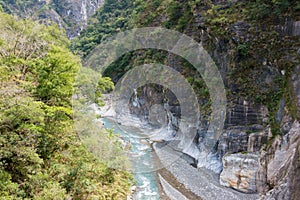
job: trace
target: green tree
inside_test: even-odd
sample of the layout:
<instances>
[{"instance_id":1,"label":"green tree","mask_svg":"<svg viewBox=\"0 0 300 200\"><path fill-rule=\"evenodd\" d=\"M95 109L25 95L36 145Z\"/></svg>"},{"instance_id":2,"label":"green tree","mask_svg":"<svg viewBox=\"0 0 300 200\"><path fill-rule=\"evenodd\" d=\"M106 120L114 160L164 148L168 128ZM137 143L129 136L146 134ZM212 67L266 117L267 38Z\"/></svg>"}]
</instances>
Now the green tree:
<instances>
[{"instance_id":1,"label":"green tree","mask_svg":"<svg viewBox=\"0 0 300 200\"><path fill-rule=\"evenodd\" d=\"M64 37L65 33L59 30L57 26L47 26L28 20L21 20L0 12L0 134L0 199L64 199L68 198L79 199L124 199L128 193L131 182L131 175L123 171L113 170L108 166L106 161L101 159L97 160L81 143L73 126L73 115L71 105L71 97L73 93L73 86L77 71L81 68L80 59L68 50L69 41ZM97 79L97 94L100 98L102 92L113 87L112 82L106 78ZM109 141L109 133L100 134ZM118 144L113 142L112 145L116 145L116 150Z\"/></svg>"}]
</instances>

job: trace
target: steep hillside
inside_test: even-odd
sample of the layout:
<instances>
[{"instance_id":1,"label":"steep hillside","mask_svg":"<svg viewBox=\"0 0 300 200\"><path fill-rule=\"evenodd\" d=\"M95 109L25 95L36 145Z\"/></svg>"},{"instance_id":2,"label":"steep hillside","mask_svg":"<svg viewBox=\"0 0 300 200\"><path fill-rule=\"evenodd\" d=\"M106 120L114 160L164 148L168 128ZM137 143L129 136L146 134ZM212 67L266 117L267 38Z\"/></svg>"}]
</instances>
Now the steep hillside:
<instances>
[{"instance_id":1,"label":"steep hillside","mask_svg":"<svg viewBox=\"0 0 300 200\"><path fill-rule=\"evenodd\" d=\"M31 20L22 20L13 16L0 11L0 141L0 199L125 199L130 192L129 188L132 183L132 176L127 172L113 168L117 164L126 160L115 159L116 153L110 153L102 144L101 159L96 159L94 155L89 152L80 139L74 126L74 115L70 101L74 91L74 81L78 71L81 67L81 60L68 49L69 41L65 36L64 32L56 26L47 26ZM92 132L99 141L104 139L110 150L123 151L117 139L113 137L111 131L96 132L100 129L94 122L94 127L83 123L85 133ZM102 89L112 85L110 80L100 78L99 83ZM98 142L95 138L89 139ZM82 79L84 85L86 80Z\"/></svg>"},{"instance_id":2,"label":"steep hillside","mask_svg":"<svg viewBox=\"0 0 300 200\"><path fill-rule=\"evenodd\" d=\"M196 91L201 108L201 118L194 143L199 152L187 153L196 159L198 167L205 167L213 170L217 173L221 173L221 184L245 192L258 192L262 195L271 190L267 198L288 195L288 199L295 199L299 193L295 189L299 183L299 179L294 179L295 173L299 174L299 137L300 101L299 97L300 25L300 3L294 0L224 1L183 1L179 0L151 1L143 1L137 0L132 2L121 1L126 5L118 8L119 2L107 1L103 9L94 16L90 24L72 44L74 51L84 56L88 55L92 49L108 37L117 32L137 27L146 27L161 26L184 33L201 43L212 57L217 65L225 84L227 95L227 115L224 129L219 140L215 141L215 148L206 153L202 148L207 137L206 132L211 112L209 93L201 77L186 60L167 52L154 50L141 50L127 54L112 64L103 74L111 77L115 83L128 70L139 64L157 62L166 64L183 74ZM178 131L178 123L176 118L180 118L180 105L168 91L159 86L148 85L138 89L137 95L141 105L147 105L131 111L142 117L139 113L149 113L151 106L159 103L164 105L166 98L170 108L170 113L169 121L174 129ZM244 154L250 156L252 164L244 166L240 164L244 158ZM247 180L243 179L242 170L252 170ZM292 148L295 153L290 156L288 148ZM285 169L278 169L275 165L279 163ZM281 154L281 160L277 159L276 154ZM105 16L110 16L110 20L105 20ZM233 157L223 157L226 153ZM292 173L284 174L292 168ZM230 176L237 173L237 177ZM275 179L278 175L282 179Z\"/></svg>"},{"instance_id":3,"label":"steep hillside","mask_svg":"<svg viewBox=\"0 0 300 200\"><path fill-rule=\"evenodd\" d=\"M210 122L215 117L212 113L213 100L207 85L200 73L185 59L173 53L162 50L146 49L131 51L112 63L103 73L117 83L124 74L138 65L153 63L160 63L168 66L180 73L195 91L200 108L200 115L197 124L187 124L184 130L180 130L179 123L183 112L179 101L174 93L164 86L153 83L132 89L133 94L130 100L130 112L150 124L163 118L160 113L151 115L152 107L160 105L167 119L166 121L168 137L157 139L162 143L154 144L154 149L179 138L183 141L190 139L185 133L194 131L195 136L190 144L181 143L184 158L190 163L183 166L209 169L214 173L213 177L221 185L246 194L259 194L261 199L298 199L300 179L300 61L300 3L296 0L198 0L194 1L176 0L72 0L61 1L57 0L42 1L0 0L0 5L5 12L26 18L30 17L49 25L55 23L67 30L68 37L73 39L69 47L73 52L84 59L88 59L94 48L111 36L126 30L144 27L162 27L180 32L192 38L203 46L216 64L224 83L227 99L225 123L219 138L211 139L209 130ZM28 63L23 57L19 58L22 54L7 57L5 49L0 52L4 72L3 89L8 83L19 88L19 83L27 79L34 87L29 89L25 95L31 106L39 107L38 114L45 117L56 117L47 113L51 102L61 101L68 109L70 93L58 95L52 93L51 87L58 86L44 79L51 70L37 67L40 71L32 71L32 76L24 76L27 72L26 66L41 66L35 59ZM70 193L81 198L89 188L83 191L79 188L71 189L75 181L71 175L78 171L71 170L63 181L64 185L59 184L61 176L55 167L45 174L47 181L53 173L59 181L55 180L42 188L36 190L21 184L29 177L33 185L42 178L33 174L32 170L19 166L19 160L13 160L13 166L5 164L18 157L13 155L20 152L13 147L14 152L4 152L0 163L5 172L1 174L5 195L12 191L15 196L37 197L39 193L30 194L31 190L36 191L48 192L47 187L63 189L62 197ZM39 132L42 145L50 145L43 142L43 136L51 138L50 130L40 133L40 126L45 129L43 122L30 116L19 120L30 123L13 130L7 123L0 127L5 135L4 140L11 146L11 131L16 138L25 131ZM41 170L39 156L45 156L43 147L35 147L35 138L31 138L30 143L20 146L29 149L32 154L26 155L37 170ZM165 178L167 182L182 177L186 179L185 169L170 167ZM15 47L12 38L1 38L0 45L9 46L8 51L18 50L18 39ZM9 110L3 116L9 121L16 105L5 105L5 96L0 100ZM50 58L42 56L42 62L51 61L51 55L59 54L59 50L49 48L46 53ZM12 76L6 67L17 66L17 75L9 81ZM192 182L187 189L202 196ZM117 188L111 193L104 191L110 198L115 198ZM64 162L64 157L57 156L52 162ZM112 187L116 184L110 180L104 183ZM63 89L60 79L65 80L63 76L56 79ZM128 180L127 175L121 173L122 180ZM39 83L34 82L36 73L38 73ZM66 50L68 44L58 44ZM206 148L207 143L212 143L213 148ZM70 64L74 55L68 54ZM171 81L170 77L156 77ZM40 108L40 101L48 106ZM87 179L94 180L92 172ZM115 176L114 172L108 171L108 175ZM89 66L96 71L99 66ZM18 174L13 175L12 170L17 170ZM170 174L177 178L168 179ZM79 182L84 184L85 176ZM57 29L50 26L56 34ZM22 25L17 25L19 32ZM82 83L89 82L83 78ZM51 37L45 40L51 42ZM68 162L72 162L73 156ZM125 196L124 190L121 196Z\"/></svg>"},{"instance_id":4,"label":"steep hillside","mask_svg":"<svg viewBox=\"0 0 300 200\"><path fill-rule=\"evenodd\" d=\"M64 28L67 32L68 38L73 38L79 35L80 31L86 26L89 16L90 18L96 11L96 10L102 6L104 2L103 0L69 0L65 1L53 0L32 0L28 1L14 0L1 0L0 3L5 12L24 18L29 18L41 21L45 23L52 23L54 22L58 24L60 28Z\"/></svg>"}]
</instances>

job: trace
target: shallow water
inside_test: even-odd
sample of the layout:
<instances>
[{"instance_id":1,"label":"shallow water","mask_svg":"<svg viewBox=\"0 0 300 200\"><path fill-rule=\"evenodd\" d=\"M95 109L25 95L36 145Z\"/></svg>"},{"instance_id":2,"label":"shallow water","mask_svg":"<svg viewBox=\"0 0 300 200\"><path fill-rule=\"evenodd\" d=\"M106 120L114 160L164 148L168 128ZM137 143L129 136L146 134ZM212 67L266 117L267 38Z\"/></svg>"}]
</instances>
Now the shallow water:
<instances>
[{"instance_id":1,"label":"shallow water","mask_svg":"<svg viewBox=\"0 0 300 200\"><path fill-rule=\"evenodd\" d=\"M130 149L128 155L133 167L133 171L136 182L137 189L134 195L134 199L139 200L159 200L159 194L158 181L157 176L155 172L156 167L155 164L155 153L151 147L150 143L149 143L147 138L140 129L136 128L137 127L124 126L117 123L113 120L108 118L103 118L102 121L104 123L104 127L108 129L113 129L115 133L119 135L125 142L125 144L130 145Z\"/></svg>"}]
</instances>

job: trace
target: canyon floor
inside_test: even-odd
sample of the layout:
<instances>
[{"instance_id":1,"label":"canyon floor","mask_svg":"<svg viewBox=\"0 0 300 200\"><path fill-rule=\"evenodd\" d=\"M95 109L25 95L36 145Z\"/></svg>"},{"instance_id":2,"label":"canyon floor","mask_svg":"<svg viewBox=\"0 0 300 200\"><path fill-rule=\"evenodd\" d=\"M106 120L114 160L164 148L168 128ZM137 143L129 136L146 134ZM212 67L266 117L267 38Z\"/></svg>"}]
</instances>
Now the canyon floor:
<instances>
[{"instance_id":1,"label":"canyon floor","mask_svg":"<svg viewBox=\"0 0 300 200\"><path fill-rule=\"evenodd\" d=\"M247 194L239 192L229 188L224 187L219 184L219 180L217 175L212 172L208 170L199 168L195 168L182 158L177 156L178 152L172 150L172 148L164 146L163 151L159 150L162 146L161 144L155 144L154 147L158 157L162 163L169 163L163 169L157 170L160 177L160 180L165 189L165 193L168 194L170 199L176 199L179 193L187 199L209 199L222 200L226 199L235 200L252 200L259 199L258 194ZM169 160L173 160L174 156L179 158L174 161L174 162Z\"/></svg>"}]
</instances>

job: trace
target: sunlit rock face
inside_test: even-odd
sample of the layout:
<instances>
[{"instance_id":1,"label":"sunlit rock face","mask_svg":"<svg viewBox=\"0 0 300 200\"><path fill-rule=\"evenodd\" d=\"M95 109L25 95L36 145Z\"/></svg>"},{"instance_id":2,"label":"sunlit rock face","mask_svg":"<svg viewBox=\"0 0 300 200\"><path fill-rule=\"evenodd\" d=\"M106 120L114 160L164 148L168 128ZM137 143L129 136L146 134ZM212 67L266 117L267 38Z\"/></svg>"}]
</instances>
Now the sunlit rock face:
<instances>
[{"instance_id":1,"label":"sunlit rock face","mask_svg":"<svg viewBox=\"0 0 300 200\"><path fill-rule=\"evenodd\" d=\"M62 18L59 21L66 30L69 38L73 38L79 35L79 34L87 24L88 20L96 11L99 8L104 4L104 0L67 0L63 1L57 0L53 0L53 3L51 3L55 5L54 11Z\"/></svg>"},{"instance_id":2,"label":"sunlit rock face","mask_svg":"<svg viewBox=\"0 0 300 200\"><path fill-rule=\"evenodd\" d=\"M281 136L277 136L273 143L267 150L262 152L261 157L259 161L259 168L257 176L257 185L259 193L263 194L268 193L261 198L266 199L298 199L300 195L299 187L300 183L300 176L299 178L300 170L300 126L299 122L294 122L291 129L287 135Z\"/></svg>"},{"instance_id":3,"label":"sunlit rock face","mask_svg":"<svg viewBox=\"0 0 300 200\"><path fill-rule=\"evenodd\" d=\"M19 16L23 18L32 18L35 20L39 20L44 23L47 24L57 23L59 27L66 30L68 37L72 39L80 34L80 33L87 24L89 18L104 4L104 0L41 0L33 0L31 1L25 1L15 5L14 1L5 2L5 6L4 10L9 13Z\"/></svg>"},{"instance_id":4,"label":"sunlit rock face","mask_svg":"<svg viewBox=\"0 0 300 200\"><path fill-rule=\"evenodd\" d=\"M238 154L233 154L225 155L222 160L223 160L223 170L220 176L220 184L224 186L233 188L239 191L247 193L252 193L256 192L256 175L258 168L258 155L254 154L246 154L236 153Z\"/></svg>"}]
</instances>

